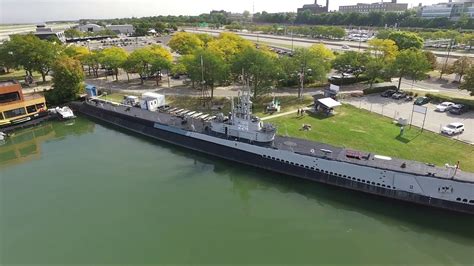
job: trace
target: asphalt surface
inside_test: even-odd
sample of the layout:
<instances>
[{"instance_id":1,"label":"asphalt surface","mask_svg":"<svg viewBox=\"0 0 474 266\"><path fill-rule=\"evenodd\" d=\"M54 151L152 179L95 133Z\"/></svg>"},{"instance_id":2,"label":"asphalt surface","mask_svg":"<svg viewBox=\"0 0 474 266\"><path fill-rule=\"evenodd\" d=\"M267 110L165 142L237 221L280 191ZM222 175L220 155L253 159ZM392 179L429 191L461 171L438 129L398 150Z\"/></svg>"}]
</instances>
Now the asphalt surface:
<instances>
[{"instance_id":1,"label":"asphalt surface","mask_svg":"<svg viewBox=\"0 0 474 266\"><path fill-rule=\"evenodd\" d=\"M343 100L343 102L377 113L378 113L396 120L400 118L411 120L413 107L413 102L407 102L404 100L397 100L389 98L385 98L376 94L358 98L350 98ZM457 122L462 122L465 126L465 132L451 137L474 145L474 111L470 111L461 115L454 115L448 112L442 113L434 111L436 106L437 105L429 103L425 105L428 109L424 128L435 133L440 133L441 127L445 126L450 123ZM412 124L421 128L423 125L424 115L419 113L414 113L413 117Z\"/></svg>"}]
</instances>

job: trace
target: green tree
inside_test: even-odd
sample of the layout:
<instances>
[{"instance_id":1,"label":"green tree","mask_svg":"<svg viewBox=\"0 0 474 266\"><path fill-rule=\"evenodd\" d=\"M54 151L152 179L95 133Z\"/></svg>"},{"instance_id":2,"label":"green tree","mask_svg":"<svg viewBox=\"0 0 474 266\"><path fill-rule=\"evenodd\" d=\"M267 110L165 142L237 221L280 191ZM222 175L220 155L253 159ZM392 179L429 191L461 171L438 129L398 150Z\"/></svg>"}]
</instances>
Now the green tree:
<instances>
[{"instance_id":1,"label":"green tree","mask_svg":"<svg viewBox=\"0 0 474 266\"><path fill-rule=\"evenodd\" d=\"M432 70L436 69L438 65L437 61L437 57L436 56L433 52L429 51L424 51L424 53L429 63L430 63L431 69Z\"/></svg>"},{"instance_id":2,"label":"green tree","mask_svg":"<svg viewBox=\"0 0 474 266\"><path fill-rule=\"evenodd\" d=\"M60 45L53 42L44 41L31 34L25 35L14 35L10 37L10 40L4 43L4 49L11 58L10 63L16 62L13 64L24 68L28 75L32 75L33 70L41 73L43 81L46 81L46 76L49 72L55 60L58 56L60 49Z\"/></svg>"},{"instance_id":3,"label":"green tree","mask_svg":"<svg viewBox=\"0 0 474 266\"><path fill-rule=\"evenodd\" d=\"M109 47L111 48L106 48L100 52L100 63L108 69L112 69L114 72L116 80L118 80L118 73L119 69L125 62L127 60L128 54L123 48L117 47ZM106 72L106 77L107 75L107 70Z\"/></svg>"},{"instance_id":4,"label":"green tree","mask_svg":"<svg viewBox=\"0 0 474 266\"><path fill-rule=\"evenodd\" d=\"M366 65L368 55L360 53L353 51L349 51L344 53L340 54L334 59L333 64L333 68L340 73L353 73L357 77L364 72L365 68L365 63Z\"/></svg>"},{"instance_id":5,"label":"green tree","mask_svg":"<svg viewBox=\"0 0 474 266\"><path fill-rule=\"evenodd\" d=\"M71 101L76 99L79 93L83 92L84 86L83 82L84 80L84 73L81 65L79 61L65 56L60 56L55 62L53 66L53 89L46 93L46 98L50 104L60 104L66 102Z\"/></svg>"},{"instance_id":6,"label":"green tree","mask_svg":"<svg viewBox=\"0 0 474 266\"><path fill-rule=\"evenodd\" d=\"M368 50L372 56L373 56L380 61L385 63L389 63L395 59L398 53L398 48L393 40L385 39L373 39L368 42L369 47Z\"/></svg>"},{"instance_id":7,"label":"green tree","mask_svg":"<svg viewBox=\"0 0 474 266\"><path fill-rule=\"evenodd\" d=\"M277 62L275 57L265 52L252 48L247 48L239 54L240 55L235 57L232 63L232 73L236 76L240 76L243 72L245 81L252 87L254 98L264 94L271 90L277 79L279 74L277 68Z\"/></svg>"},{"instance_id":8,"label":"green tree","mask_svg":"<svg viewBox=\"0 0 474 266\"><path fill-rule=\"evenodd\" d=\"M469 91L471 96L474 96L474 66L471 65L467 71L465 75L464 80L460 86L460 89Z\"/></svg>"},{"instance_id":9,"label":"green tree","mask_svg":"<svg viewBox=\"0 0 474 266\"><path fill-rule=\"evenodd\" d=\"M366 63L365 64L365 69L364 73L366 77L367 77L371 88L376 79L380 78L384 78L387 76L386 65L382 62L372 57L368 57L368 59Z\"/></svg>"},{"instance_id":10,"label":"green tree","mask_svg":"<svg viewBox=\"0 0 474 266\"><path fill-rule=\"evenodd\" d=\"M133 51L128 57L123 64L123 68L129 73L137 73L140 77L142 85L145 78L153 74L160 74L158 72L165 68L171 68L172 56L167 50L160 46L147 46L149 47L140 48ZM159 75L157 75L157 85L159 80Z\"/></svg>"},{"instance_id":11,"label":"green tree","mask_svg":"<svg viewBox=\"0 0 474 266\"><path fill-rule=\"evenodd\" d=\"M315 44L310 47L309 50L313 55L315 57L321 58L324 63L325 67L329 72L331 69L331 61L335 59L335 56L333 52L324 45L322 44Z\"/></svg>"},{"instance_id":12,"label":"green tree","mask_svg":"<svg viewBox=\"0 0 474 266\"><path fill-rule=\"evenodd\" d=\"M2 44L1 46L0 44L0 65L1 67L5 67L8 73L11 69L14 69L19 67L19 65L17 61L16 61L12 51L9 51L9 49L7 45L6 44Z\"/></svg>"},{"instance_id":13,"label":"green tree","mask_svg":"<svg viewBox=\"0 0 474 266\"><path fill-rule=\"evenodd\" d=\"M422 49L423 47L423 39L417 35L418 34L412 32L398 31L394 31L389 34L388 39L390 39L394 41L399 49L402 50L413 48L418 49Z\"/></svg>"},{"instance_id":14,"label":"green tree","mask_svg":"<svg viewBox=\"0 0 474 266\"><path fill-rule=\"evenodd\" d=\"M98 71L100 67L101 55L100 51L91 51L91 52L87 54L84 56L84 60L85 64L87 64L89 68L89 75L90 73L91 68L93 73L96 78L98 77Z\"/></svg>"},{"instance_id":15,"label":"green tree","mask_svg":"<svg viewBox=\"0 0 474 266\"><path fill-rule=\"evenodd\" d=\"M323 58L318 57L317 53L312 53L310 49L302 48L297 48L294 53L292 58L294 62L292 66L297 68L293 70L298 73L301 85L298 91L298 97L301 98L303 94L303 89L306 82L322 81L326 80L329 71L327 68Z\"/></svg>"},{"instance_id":16,"label":"green tree","mask_svg":"<svg viewBox=\"0 0 474 266\"><path fill-rule=\"evenodd\" d=\"M232 61L233 57L240 53L245 49L249 47L254 47L254 44L233 33L224 33L219 34L219 37L211 41L208 45L208 49L222 58L229 63Z\"/></svg>"},{"instance_id":17,"label":"green tree","mask_svg":"<svg viewBox=\"0 0 474 266\"><path fill-rule=\"evenodd\" d=\"M184 32L178 32L171 38L168 45L174 51L182 55L191 54L194 50L205 47L204 46L204 44L203 40L201 40L199 36L195 34Z\"/></svg>"},{"instance_id":18,"label":"green tree","mask_svg":"<svg viewBox=\"0 0 474 266\"><path fill-rule=\"evenodd\" d=\"M211 93L211 100L214 95L214 89L217 84L226 82L229 78L229 66L220 55L208 49L200 49L195 51L192 55L184 56L181 60L181 62L184 66L189 76L193 82L203 82L204 89L210 89Z\"/></svg>"},{"instance_id":19,"label":"green tree","mask_svg":"<svg viewBox=\"0 0 474 266\"><path fill-rule=\"evenodd\" d=\"M394 75L395 76L399 77L398 90L400 89L401 83L403 77L409 77L414 81L424 79L431 66L425 55L422 51L412 48L401 51L391 66L391 70Z\"/></svg>"},{"instance_id":20,"label":"green tree","mask_svg":"<svg viewBox=\"0 0 474 266\"><path fill-rule=\"evenodd\" d=\"M464 57L461 57L453 63L452 72L458 75L459 76L459 80L457 81L461 82L463 77L471 66L473 65L472 63L472 59L466 56L462 56Z\"/></svg>"}]
</instances>

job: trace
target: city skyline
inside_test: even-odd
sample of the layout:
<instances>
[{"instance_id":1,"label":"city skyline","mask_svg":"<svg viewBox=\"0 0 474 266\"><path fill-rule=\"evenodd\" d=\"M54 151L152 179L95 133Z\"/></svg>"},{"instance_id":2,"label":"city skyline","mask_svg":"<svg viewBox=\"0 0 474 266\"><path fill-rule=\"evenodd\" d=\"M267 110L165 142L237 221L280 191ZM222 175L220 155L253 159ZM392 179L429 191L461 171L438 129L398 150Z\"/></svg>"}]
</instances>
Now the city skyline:
<instances>
[{"instance_id":1,"label":"city skyline","mask_svg":"<svg viewBox=\"0 0 474 266\"><path fill-rule=\"evenodd\" d=\"M290 3L284 2L275 2L271 0L247 0L236 2L225 2L217 0L208 0L205 4L190 0L176 0L171 3L165 1L141 0L85 0L81 1L73 0L0 0L0 24L17 23L38 23L48 21L87 19L99 19L164 15L198 15L204 13L208 13L212 10L224 10L239 14L245 10L259 12L265 11L270 12L296 12L296 9L306 4L314 3L314 0L297 0ZM329 7L330 11L338 10L339 5L348 5L355 4L359 2L366 3L381 2L379 1L347 0L331 0ZM414 2L409 0L399 0L398 3L408 3L410 7L415 6L419 3L426 5L443 2L439 0L422 0ZM318 4L325 5L325 0L319 0Z\"/></svg>"}]
</instances>

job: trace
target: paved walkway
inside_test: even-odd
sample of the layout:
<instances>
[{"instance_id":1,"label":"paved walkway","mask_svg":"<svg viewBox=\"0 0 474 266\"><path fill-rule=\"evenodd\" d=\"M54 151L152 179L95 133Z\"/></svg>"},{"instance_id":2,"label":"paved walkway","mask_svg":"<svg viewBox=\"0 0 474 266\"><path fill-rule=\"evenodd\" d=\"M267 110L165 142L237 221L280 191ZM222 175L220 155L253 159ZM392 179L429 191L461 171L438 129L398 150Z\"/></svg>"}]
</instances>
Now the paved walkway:
<instances>
[{"instance_id":1,"label":"paved walkway","mask_svg":"<svg viewBox=\"0 0 474 266\"><path fill-rule=\"evenodd\" d=\"M290 111L286 112L273 115L261 118L262 121L268 120L279 117L288 115L297 113L298 110L297 109Z\"/></svg>"}]
</instances>

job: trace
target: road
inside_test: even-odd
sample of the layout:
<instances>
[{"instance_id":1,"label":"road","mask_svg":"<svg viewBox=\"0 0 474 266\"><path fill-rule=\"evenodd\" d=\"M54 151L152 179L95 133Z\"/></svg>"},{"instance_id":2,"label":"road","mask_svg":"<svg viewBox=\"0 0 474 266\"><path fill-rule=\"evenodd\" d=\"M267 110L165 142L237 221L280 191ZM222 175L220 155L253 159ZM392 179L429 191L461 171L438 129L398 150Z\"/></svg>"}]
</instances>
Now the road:
<instances>
[{"instance_id":1,"label":"road","mask_svg":"<svg viewBox=\"0 0 474 266\"><path fill-rule=\"evenodd\" d=\"M288 49L292 47L309 47L317 43L323 43L329 48L335 51L365 51L368 46L366 42L336 41L330 41L296 37L292 38L287 36L278 36L266 34L260 34L237 32L231 32L241 36L246 39L256 42L262 42ZM188 32L200 33L204 32L216 36L225 30L219 30L188 28L183 29ZM474 57L474 53L454 52L450 52L450 58L455 59L464 56ZM445 51L431 51L438 56L439 63L444 63L447 52ZM347 45L350 49L345 50L341 49L343 45Z\"/></svg>"},{"instance_id":2,"label":"road","mask_svg":"<svg viewBox=\"0 0 474 266\"><path fill-rule=\"evenodd\" d=\"M343 102L377 113L378 113L396 120L400 118L408 119L410 122L412 115L413 103L402 100L396 100L389 98L383 98L377 94L358 98L350 98L343 100ZM428 110L424 127L428 130L436 133L440 132L441 127L454 122L463 122L466 128L465 133L451 137L474 145L474 110L461 115L453 115L448 112L446 113L442 113L434 111L435 105L430 103L425 106L429 109ZM421 128L423 124L424 114L414 113L413 118L413 125L417 126Z\"/></svg>"}]
</instances>

